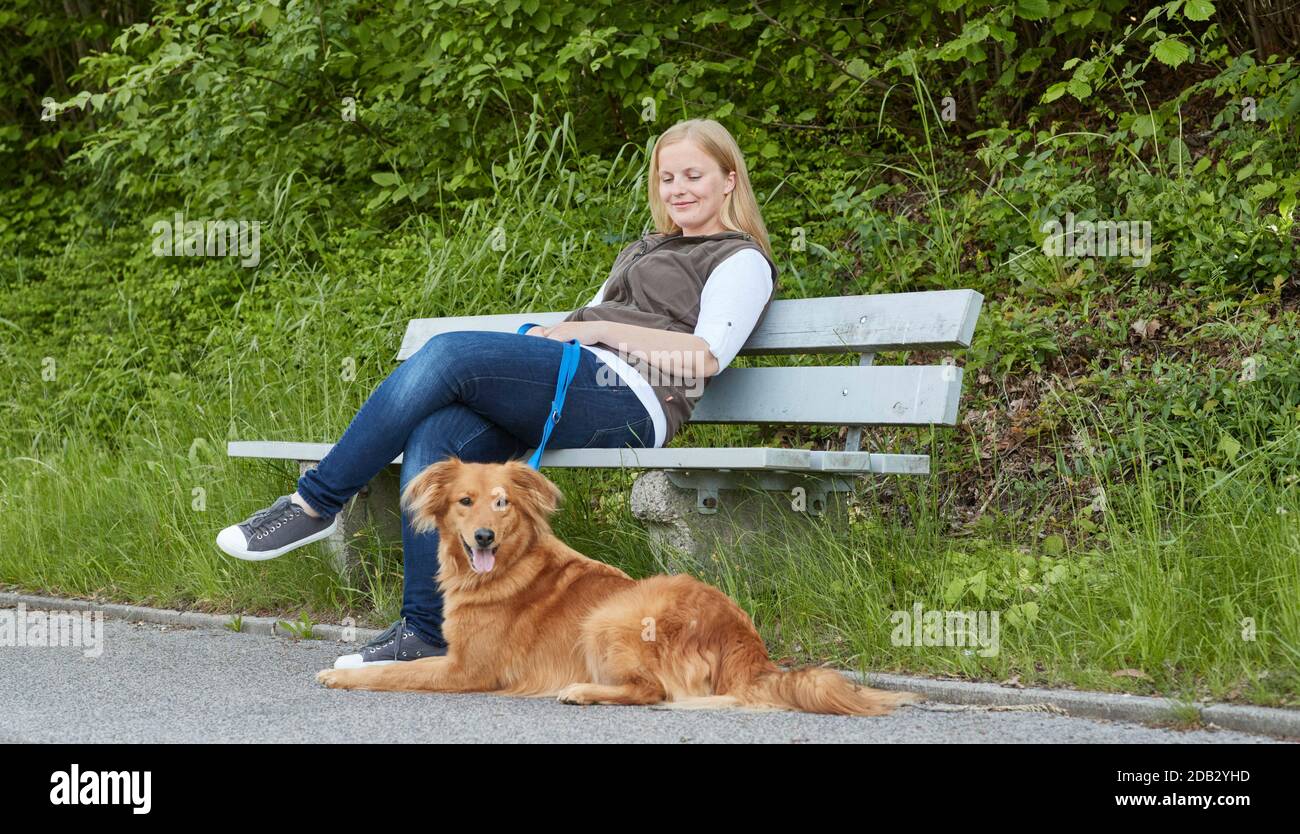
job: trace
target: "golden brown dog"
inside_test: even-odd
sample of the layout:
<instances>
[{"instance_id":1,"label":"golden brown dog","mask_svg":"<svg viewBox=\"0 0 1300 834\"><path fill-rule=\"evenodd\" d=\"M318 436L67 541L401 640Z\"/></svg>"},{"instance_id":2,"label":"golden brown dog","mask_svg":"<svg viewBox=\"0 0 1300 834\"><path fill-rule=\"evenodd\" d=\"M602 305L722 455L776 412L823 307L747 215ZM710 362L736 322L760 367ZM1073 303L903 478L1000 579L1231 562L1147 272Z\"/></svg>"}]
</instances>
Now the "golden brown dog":
<instances>
[{"instance_id":1,"label":"golden brown dog","mask_svg":"<svg viewBox=\"0 0 1300 834\"><path fill-rule=\"evenodd\" d=\"M448 655L369 668L323 670L316 678L331 688L491 693L554 698L569 704L661 704L674 708L716 708L785 709L834 714L883 715L917 696L858 687L834 670L814 667L784 672L769 659L764 643L746 613L720 590L686 575L659 575L635 582L621 570L578 553L554 536L548 522L562 496L555 484L521 461L498 464L469 463L453 458L427 467L403 490L402 503L417 531L440 531L438 584L444 596L444 634L449 646Z\"/></svg>"}]
</instances>

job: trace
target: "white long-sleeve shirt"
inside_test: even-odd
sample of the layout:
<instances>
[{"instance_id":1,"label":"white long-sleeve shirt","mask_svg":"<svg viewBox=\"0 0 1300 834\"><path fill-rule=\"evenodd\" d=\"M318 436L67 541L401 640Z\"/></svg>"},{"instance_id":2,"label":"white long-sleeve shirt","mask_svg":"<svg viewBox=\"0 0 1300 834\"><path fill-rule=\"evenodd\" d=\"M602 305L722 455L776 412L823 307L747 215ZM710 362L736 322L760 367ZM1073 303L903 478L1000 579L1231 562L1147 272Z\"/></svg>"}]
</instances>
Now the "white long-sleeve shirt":
<instances>
[{"instance_id":1,"label":"white long-sleeve shirt","mask_svg":"<svg viewBox=\"0 0 1300 834\"><path fill-rule=\"evenodd\" d=\"M710 274L702 291L699 317L693 334L705 340L718 363L719 372L728 366L751 335L773 289L771 269L762 254L754 249L742 249L720 262ZM650 385L638 372L612 351L595 345L581 345L609 365L625 383L632 388L651 416L655 432L654 448L661 448L668 424L663 409ZM608 282L608 278L590 302L587 306L600 305Z\"/></svg>"}]
</instances>

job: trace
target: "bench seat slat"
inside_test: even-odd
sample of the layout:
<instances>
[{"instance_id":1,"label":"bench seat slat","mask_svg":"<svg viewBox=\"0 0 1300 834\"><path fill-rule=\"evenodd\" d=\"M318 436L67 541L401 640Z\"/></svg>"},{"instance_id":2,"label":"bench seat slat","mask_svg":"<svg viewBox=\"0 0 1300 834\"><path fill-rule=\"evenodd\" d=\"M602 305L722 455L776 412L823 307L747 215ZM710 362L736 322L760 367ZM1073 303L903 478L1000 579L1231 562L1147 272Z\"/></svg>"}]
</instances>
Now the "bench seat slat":
<instances>
[{"instance_id":1,"label":"bench seat slat","mask_svg":"<svg viewBox=\"0 0 1300 834\"><path fill-rule=\"evenodd\" d=\"M754 447L748 448L669 448L656 449L608 448L580 449L558 449L543 453L540 465L544 467L571 468L632 468L684 470L693 469L787 471L802 474L834 473L924 474L929 473L929 456L925 455L860 452L829 452L809 450ZM228 456L235 457L305 461L320 461L334 444L272 441L229 441ZM399 455L392 463L399 465L403 457Z\"/></svg>"}]
</instances>

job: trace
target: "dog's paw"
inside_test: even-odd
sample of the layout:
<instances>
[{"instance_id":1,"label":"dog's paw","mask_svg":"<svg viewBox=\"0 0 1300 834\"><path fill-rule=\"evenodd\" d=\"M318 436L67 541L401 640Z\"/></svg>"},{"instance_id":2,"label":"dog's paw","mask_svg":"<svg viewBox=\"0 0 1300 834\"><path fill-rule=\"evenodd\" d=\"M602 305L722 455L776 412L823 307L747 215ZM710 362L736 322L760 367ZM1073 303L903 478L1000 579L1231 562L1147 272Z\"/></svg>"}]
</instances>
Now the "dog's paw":
<instances>
[{"instance_id":1,"label":"dog's paw","mask_svg":"<svg viewBox=\"0 0 1300 834\"><path fill-rule=\"evenodd\" d=\"M332 688L343 688L343 680L342 670L329 669L318 672L316 679L327 687Z\"/></svg>"},{"instance_id":2,"label":"dog's paw","mask_svg":"<svg viewBox=\"0 0 1300 834\"><path fill-rule=\"evenodd\" d=\"M585 694L586 684L571 684L560 691L557 697L557 701L564 704L581 705L590 705L595 702Z\"/></svg>"}]
</instances>

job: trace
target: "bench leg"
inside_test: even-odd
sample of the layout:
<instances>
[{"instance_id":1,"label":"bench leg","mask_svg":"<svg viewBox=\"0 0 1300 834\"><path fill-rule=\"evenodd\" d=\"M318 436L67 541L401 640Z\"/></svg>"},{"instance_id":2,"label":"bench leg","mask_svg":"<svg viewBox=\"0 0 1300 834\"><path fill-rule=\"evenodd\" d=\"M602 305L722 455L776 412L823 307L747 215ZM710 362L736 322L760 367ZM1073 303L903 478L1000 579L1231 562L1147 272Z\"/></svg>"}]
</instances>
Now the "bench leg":
<instances>
[{"instance_id":1,"label":"bench leg","mask_svg":"<svg viewBox=\"0 0 1300 834\"><path fill-rule=\"evenodd\" d=\"M333 534L321 542L326 548L336 573L348 584L361 579L359 545L366 528L372 528L383 542L401 545L401 520L399 503L400 469L394 465L385 469L355 496L346 503L340 513L340 523ZM299 461L300 475L317 465L318 461Z\"/></svg>"},{"instance_id":2,"label":"bench leg","mask_svg":"<svg viewBox=\"0 0 1300 834\"><path fill-rule=\"evenodd\" d=\"M631 511L646 527L666 568L675 573L679 567L706 567L719 547L730 553L743 546L743 536L760 532L780 538L803 531L804 524L826 515L831 523L847 523L847 500L840 500L852 490L853 481L846 477L773 472L694 470L650 470L639 475L632 486Z\"/></svg>"}]
</instances>

